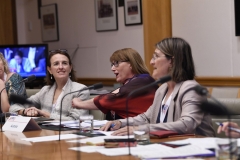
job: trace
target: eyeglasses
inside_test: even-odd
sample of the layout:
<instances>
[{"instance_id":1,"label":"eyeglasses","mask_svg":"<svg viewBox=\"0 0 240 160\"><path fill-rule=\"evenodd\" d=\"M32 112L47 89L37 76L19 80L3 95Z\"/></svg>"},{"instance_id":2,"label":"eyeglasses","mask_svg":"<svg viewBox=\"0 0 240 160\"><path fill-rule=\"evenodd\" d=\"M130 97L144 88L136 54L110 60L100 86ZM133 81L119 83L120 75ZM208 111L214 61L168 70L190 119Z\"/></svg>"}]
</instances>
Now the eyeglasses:
<instances>
[{"instance_id":1,"label":"eyeglasses","mask_svg":"<svg viewBox=\"0 0 240 160\"><path fill-rule=\"evenodd\" d=\"M164 55L157 55L155 52L152 57L152 61L153 59L154 61L158 58L163 57L167 57Z\"/></svg>"},{"instance_id":2,"label":"eyeglasses","mask_svg":"<svg viewBox=\"0 0 240 160\"><path fill-rule=\"evenodd\" d=\"M121 62L129 62L127 61L114 61L116 62L111 63L111 67L114 66L114 67L118 67Z\"/></svg>"},{"instance_id":3,"label":"eyeglasses","mask_svg":"<svg viewBox=\"0 0 240 160\"><path fill-rule=\"evenodd\" d=\"M64 53L67 53L67 50L65 49L58 49L56 50L50 50L49 53L62 53L60 52Z\"/></svg>"}]
</instances>

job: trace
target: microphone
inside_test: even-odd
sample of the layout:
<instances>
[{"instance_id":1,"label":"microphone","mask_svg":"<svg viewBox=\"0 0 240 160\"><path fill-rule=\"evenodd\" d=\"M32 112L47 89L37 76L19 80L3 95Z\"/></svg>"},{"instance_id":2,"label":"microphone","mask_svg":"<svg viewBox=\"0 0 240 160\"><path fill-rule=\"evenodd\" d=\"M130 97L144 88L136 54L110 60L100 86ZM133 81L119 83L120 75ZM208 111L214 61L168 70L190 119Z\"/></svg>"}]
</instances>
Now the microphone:
<instances>
[{"instance_id":1,"label":"microphone","mask_svg":"<svg viewBox=\"0 0 240 160\"><path fill-rule=\"evenodd\" d=\"M134 90L129 93L126 100L126 112L127 122L127 126L128 140L129 138L129 121L128 116L129 118L128 104L129 98L133 95L137 93L141 93L140 92L144 91L150 87L151 87L160 83L163 83L167 82L171 80L171 76L170 75L166 75L168 76L165 76L157 80L156 81L149 84L140 88ZM129 155L131 155L130 150L130 143L128 143Z\"/></svg>"},{"instance_id":2,"label":"microphone","mask_svg":"<svg viewBox=\"0 0 240 160\"><path fill-rule=\"evenodd\" d=\"M16 103L23 104L27 104L34 105L34 103L26 98L22 96L14 94L11 94L9 98L9 101L12 101Z\"/></svg>"},{"instance_id":3,"label":"microphone","mask_svg":"<svg viewBox=\"0 0 240 160\"><path fill-rule=\"evenodd\" d=\"M18 86L16 85L20 84L27 82L30 82L36 79L36 76L34 75L33 75L29 76L29 77L22 80L15 84L11 84L4 87L0 92L0 97L2 92L2 91L8 87L13 86ZM21 87L20 86L20 88L21 88ZM18 92L17 91L17 93L18 93Z\"/></svg>"},{"instance_id":4,"label":"microphone","mask_svg":"<svg viewBox=\"0 0 240 160\"><path fill-rule=\"evenodd\" d=\"M85 90L98 89L103 87L102 83L100 82L101 83L97 83L91 86L87 87L84 88L76 91L70 92L64 95L62 99L61 98L60 109L60 119L59 122L60 120L59 129L59 140L60 142L61 127L62 113L62 104L63 100L67 95L78 92L81 92Z\"/></svg>"},{"instance_id":5,"label":"microphone","mask_svg":"<svg viewBox=\"0 0 240 160\"><path fill-rule=\"evenodd\" d=\"M19 84L24 84L22 83L29 82L30 82L36 79L36 76L34 75L33 75L29 76L29 77L22 80L15 84L10 84L4 87L0 92L0 110L1 108L1 95L4 89L6 89L8 87L13 86L17 86ZM1 113L1 125L3 120L2 121L3 118ZM2 126L1 128L1 133L2 131ZM22 86L22 85L19 87L21 88ZM17 94L19 91L18 89Z\"/></svg>"},{"instance_id":6,"label":"microphone","mask_svg":"<svg viewBox=\"0 0 240 160\"><path fill-rule=\"evenodd\" d=\"M34 75L29 76L28 78L26 78L19 82L20 83L26 82L30 82L36 79L36 76Z\"/></svg>"}]
</instances>

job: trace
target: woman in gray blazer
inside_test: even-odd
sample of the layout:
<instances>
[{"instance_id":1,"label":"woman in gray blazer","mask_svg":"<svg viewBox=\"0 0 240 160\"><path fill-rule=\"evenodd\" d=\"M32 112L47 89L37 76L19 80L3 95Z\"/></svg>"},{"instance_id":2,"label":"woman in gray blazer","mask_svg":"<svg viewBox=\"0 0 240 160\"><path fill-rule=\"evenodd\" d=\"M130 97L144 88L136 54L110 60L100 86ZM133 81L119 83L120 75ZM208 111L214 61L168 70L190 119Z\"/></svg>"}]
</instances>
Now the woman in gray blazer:
<instances>
[{"instance_id":1,"label":"woman in gray blazer","mask_svg":"<svg viewBox=\"0 0 240 160\"><path fill-rule=\"evenodd\" d=\"M199 85L194 79L195 75L195 70L190 45L184 40L180 38L166 38L156 44L156 48L150 63L154 68L152 76L156 79L158 79L169 74L172 78L172 80L166 83L162 84L156 92L153 103L146 112L135 117L129 119L129 130L131 134L135 131L142 131L148 129L146 123L150 123L150 131L165 130L169 130L177 132L181 134L191 133L206 136L215 136L215 133L213 129L211 119L209 114L203 112L199 106L202 100L206 98L199 95L192 90L187 92L186 91L194 86ZM108 130L112 126L111 130L116 130L113 135L127 135L127 119L119 119L121 120L111 121L101 128L101 130Z\"/></svg>"},{"instance_id":2,"label":"woman in gray blazer","mask_svg":"<svg viewBox=\"0 0 240 160\"><path fill-rule=\"evenodd\" d=\"M56 119L60 119L60 113L61 101L64 95L70 92L80 90L86 87L85 85L74 82L76 80L71 60L66 50L54 50L49 52L47 64L48 73L47 74L47 84L49 85L43 87L39 92L29 98L29 100L33 102L35 106L31 106L18 104L11 105L10 112L16 112L21 115L28 116L41 116ZM80 110L72 108L71 103L72 99L76 97L82 99L80 100L85 100L89 98L89 90L75 93L67 95L63 100L62 105L62 120L74 120L78 119L80 115L86 114L89 112L86 110Z\"/></svg>"}]
</instances>

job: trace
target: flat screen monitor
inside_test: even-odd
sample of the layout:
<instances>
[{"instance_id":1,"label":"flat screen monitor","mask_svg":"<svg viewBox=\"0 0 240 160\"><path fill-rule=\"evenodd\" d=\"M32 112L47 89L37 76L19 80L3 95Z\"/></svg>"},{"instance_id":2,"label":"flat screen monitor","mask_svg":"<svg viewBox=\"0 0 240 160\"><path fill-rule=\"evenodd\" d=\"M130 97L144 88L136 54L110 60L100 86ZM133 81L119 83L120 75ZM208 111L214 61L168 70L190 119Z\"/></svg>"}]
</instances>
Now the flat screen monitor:
<instances>
[{"instance_id":1,"label":"flat screen monitor","mask_svg":"<svg viewBox=\"0 0 240 160\"><path fill-rule=\"evenodd\" d=\"M35 75L37 79L38 78L45 78L47 73L47 66L46 62L48 54L48 45L46 44L27 44L25 45L0 45L0 52L1 52L8 63L10 71L19 73L22 77L23 78L27 77L31 75Z\"/></svg>"}]
</instances>

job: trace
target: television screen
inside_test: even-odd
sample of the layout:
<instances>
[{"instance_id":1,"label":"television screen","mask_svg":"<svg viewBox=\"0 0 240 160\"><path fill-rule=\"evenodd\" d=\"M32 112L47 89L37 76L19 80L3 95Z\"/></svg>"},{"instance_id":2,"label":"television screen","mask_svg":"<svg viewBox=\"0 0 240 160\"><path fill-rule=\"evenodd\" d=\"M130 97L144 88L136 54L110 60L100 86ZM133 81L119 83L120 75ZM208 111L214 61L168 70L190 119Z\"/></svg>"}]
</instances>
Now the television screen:
<instances>
[{"instance_id":1,"label":"television screen","mask_svg":"<svg viewBox=\"0 0 240 160\"><path fill-rule=\"evenodd\" d=\"M47 66L46 62L48 53L48 45L46 44L30 44L28 45L0 45L0 51L3 55L8 63L10 71L19 73L23 78L27 77L31 75L35 75L37 79L38 78L42 78L46 77L47 70Z\"/></svg>"}]
</instances>

